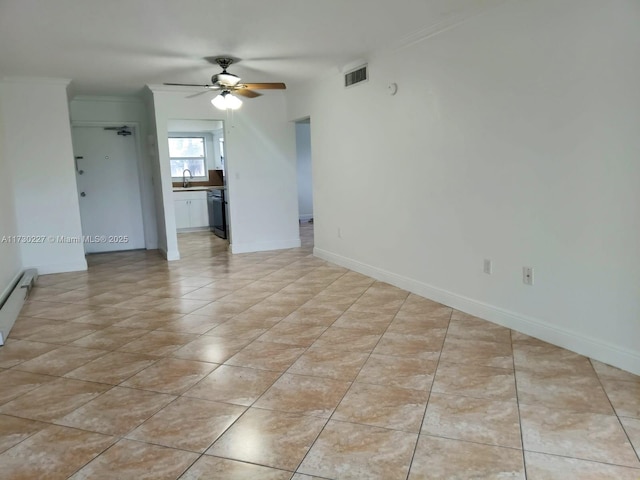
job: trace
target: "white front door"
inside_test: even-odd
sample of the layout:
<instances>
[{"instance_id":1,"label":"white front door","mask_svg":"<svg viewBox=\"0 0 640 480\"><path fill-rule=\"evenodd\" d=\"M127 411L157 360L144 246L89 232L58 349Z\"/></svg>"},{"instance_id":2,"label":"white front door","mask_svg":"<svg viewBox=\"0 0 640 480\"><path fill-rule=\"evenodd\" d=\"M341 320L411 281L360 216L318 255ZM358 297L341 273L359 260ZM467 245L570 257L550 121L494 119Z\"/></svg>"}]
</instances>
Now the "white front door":
<instances>
[{"instance_id":1,"label":"white front door","mask_svg":"<svg viewBox=\"0 0 640 480\"><path fill-rule=\"evenodd\" d=\"M85 252L90 253L123 250L140 249L145 247L135 134L134 130L128 129L134 133L128 136L118 135L116 130L107 130L103 127L94 127L74 126L73 131L74 154L76 158L76 174Z\"/></svg>"}]
</instances>

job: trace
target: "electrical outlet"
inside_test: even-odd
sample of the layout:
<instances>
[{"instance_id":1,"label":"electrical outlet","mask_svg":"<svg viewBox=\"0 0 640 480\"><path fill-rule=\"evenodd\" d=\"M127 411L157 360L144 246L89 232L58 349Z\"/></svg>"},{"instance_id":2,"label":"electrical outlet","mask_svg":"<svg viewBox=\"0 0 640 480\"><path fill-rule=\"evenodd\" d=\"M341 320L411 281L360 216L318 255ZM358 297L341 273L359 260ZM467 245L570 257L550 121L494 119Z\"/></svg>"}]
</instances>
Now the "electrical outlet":
<instances>
[{"instance_id":1,"label":"electrical outlet","mask_svg":"<svg viewBox=\"0 0 640 480\"><path fill-rule=\"evenodd\" d=\"M492 261L489 259L484 259L484 261L483 270L485 274L492 274Z\"/></svg>"},{"instance_id":2,"label":"electrical outlet","mask_svg":"<svg viewBox=\"0 0 640 480\"><path fill-rule=\"evenodd\" d=\"M534 271L533 267L525 267L527 266L523 267L523 283L526 285L530 285L530 286L534 284Z\"/></svg>"}]
</instances>

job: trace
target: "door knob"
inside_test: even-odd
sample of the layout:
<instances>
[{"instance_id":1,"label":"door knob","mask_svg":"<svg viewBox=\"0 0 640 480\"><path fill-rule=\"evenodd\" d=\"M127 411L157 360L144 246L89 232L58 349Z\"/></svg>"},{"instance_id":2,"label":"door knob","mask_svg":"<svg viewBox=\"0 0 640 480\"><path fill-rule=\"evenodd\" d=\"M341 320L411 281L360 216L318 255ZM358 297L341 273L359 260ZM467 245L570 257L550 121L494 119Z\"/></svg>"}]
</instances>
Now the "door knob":
<instances>
[{"instance_id":1,"label":"door knob","mask_svg":"<svg viewBox=\"0 0 640 480\"><path fill-rule=\"evenodd\" d=\"M87 196L86 195L86 193L85 192L81 192L80 196L83 197Z\"/></svg>"}]
</instances>

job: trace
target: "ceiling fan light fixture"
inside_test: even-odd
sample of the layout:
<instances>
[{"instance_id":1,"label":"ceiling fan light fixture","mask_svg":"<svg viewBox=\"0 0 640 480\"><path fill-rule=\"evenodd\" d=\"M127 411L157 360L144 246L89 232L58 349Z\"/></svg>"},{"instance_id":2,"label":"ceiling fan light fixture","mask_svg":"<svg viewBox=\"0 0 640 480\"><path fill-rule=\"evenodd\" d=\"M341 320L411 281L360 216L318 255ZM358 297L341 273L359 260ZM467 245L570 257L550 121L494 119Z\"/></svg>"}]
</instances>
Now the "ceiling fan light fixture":
<instances>
[{"instance_id":1,"label":"ceiling fan light fixture","mask_svg":"<svg viewBox=\"0 0 640 480\"><path fill-rule=\"evenodd\" d=\"M206 89L200 93L186 97L190 98L209 91L218 91L220 94L210 101L217 109L224 110L230 109L233 110L240 108L243 102L237 95L248 98L256 98L263 94L254 90L282 90L286 89L286 85L281 82L241 83L241 78L236 75L227 72L227 68L236 60L231 57L218 57L211 59L211 57L205 57L208 61L217 63L222 68L222 72L216 74L211 77L211 84L204 85L179 83L165 83L165 85L181 86L186 87L200 87ZM236 95L232 95L233 91Z\"/></svg>"},{"instance_id":2,"label":"ceiling fan light fixture","mask_svg":"<svg viewBox=\"0 0 640 480\"><path fill-rule=\"evenodd\" d=\"M224 94L219 94L211 100L211 102L215 108L222 110L226 110L227 109L225 96L222 95Z\"/></svg>"},{"instance_id":3,"label":"ceiling fan light fixture","mask_svg":"<svg viewBox=\"0 0 640 480\"><path fill-rule=\"evenodd\" d=\"M239 109L242 105L243 102L238 97L231 94L226 95L227 108L234 110Z\"/></svg>"},{"instance_id":4,"label":"ceiling fan light fixture","mask_svg":"<svg viewBox=\"0 0 640 480\"><path fill-rule=\"evenodd\" d=\"M211 100L213 106L221 110L226 110L228 109L235 110L241 107L242 101L237 97L231 94L231 91L226 90L221 93Z\"/></svg>"},{"instance_id":5,"label":"ceiling fan light fixture","mask_svg":"<svg viewBox=\"0 0 640 480\"><path fill-rule=\"evenodd\" d=\"M226 72L223 72L212 76L212 82L215 86L217 84L225 86L231 86L231 87L235 86L239 83L241 79L237 76Z\"/></svg>"}]
</instances>

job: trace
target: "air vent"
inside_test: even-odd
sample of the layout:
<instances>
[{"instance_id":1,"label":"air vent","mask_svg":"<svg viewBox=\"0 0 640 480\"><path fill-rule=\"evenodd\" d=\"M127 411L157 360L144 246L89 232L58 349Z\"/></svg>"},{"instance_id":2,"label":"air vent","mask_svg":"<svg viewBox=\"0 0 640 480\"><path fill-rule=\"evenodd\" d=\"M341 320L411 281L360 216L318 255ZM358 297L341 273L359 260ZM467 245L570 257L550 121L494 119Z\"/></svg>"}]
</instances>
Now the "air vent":
<instances>
[{"instance_id":1,"label":"air vent","mask_svg":"<svg viewBox=\"0 0 640 480\"><path fill-rule=\"evenodd\" d=\"M367 65L363 65L345 74L345 87L353 86L354 85L368 80L368 76Z\"/></svg>"}]
</instances>

